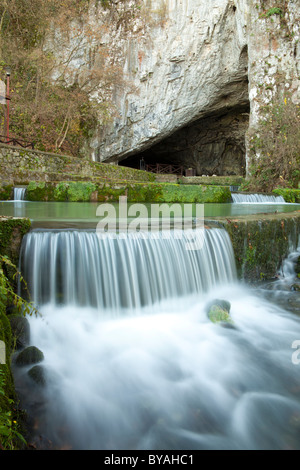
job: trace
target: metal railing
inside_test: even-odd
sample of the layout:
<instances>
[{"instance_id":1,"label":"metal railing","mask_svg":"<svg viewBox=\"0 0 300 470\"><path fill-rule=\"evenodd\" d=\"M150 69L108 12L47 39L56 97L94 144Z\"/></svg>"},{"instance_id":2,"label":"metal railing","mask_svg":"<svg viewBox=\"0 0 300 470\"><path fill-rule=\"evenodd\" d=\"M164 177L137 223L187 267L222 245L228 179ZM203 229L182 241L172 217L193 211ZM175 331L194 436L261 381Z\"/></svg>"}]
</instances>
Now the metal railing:
<instances>
[{"instance_id":1,"label":"metal railing","mask_svg":"<svg viewBox=\"0 0 300 470\"><path fill-rule=\"evenodd\" d=\"M153 172L151 173L166 174L183 175L184 170L183 166L179 166L168 164L162 164L156 163L158 164L150 165L146 164L146 171Z\"/></svg>"},{"instance_id":2,"label":"metal railing","mask_svg":"<svg viewBox=\"0 0 300 470\"><path fill-rule=\"evenodd\" d=\"M6 136L0 135L0 143L8 144L9 145L11 144L15 146L19 146L23 148L30 148L34 149L34 144L33 142L29 142L19 138L16 138L10 137L8 140Z\"/></svg>"}]
</instances>

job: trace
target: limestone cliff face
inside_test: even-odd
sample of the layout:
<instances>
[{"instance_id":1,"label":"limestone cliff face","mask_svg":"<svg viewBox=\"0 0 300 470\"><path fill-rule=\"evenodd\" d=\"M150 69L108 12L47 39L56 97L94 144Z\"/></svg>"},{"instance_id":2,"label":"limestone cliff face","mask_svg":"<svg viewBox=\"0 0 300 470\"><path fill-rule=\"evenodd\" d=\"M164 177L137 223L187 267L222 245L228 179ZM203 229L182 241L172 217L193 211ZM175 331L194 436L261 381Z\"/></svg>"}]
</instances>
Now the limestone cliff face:
<instances>
[{"instance_id":1,"label":"limestone cliff face","mask_svg":"<svg viewBox=\"0 0 300 470\"><path fill-rule=\"evenodd\" d=\"M145 34L120 37L117 28L110 30L110 41L118 41L121 52L119 59L125 75L134 86L136 91L124 89L115 94L115 102L119 115L108 127L91 142L93 158L100 161L120 161L138 152L145 151L151 147L152 154L163 156L196 168L198 173L233 174L242 173L246 165L245 156L247 152L247 130L255 128L259 118L261 104L270 98L276 80L286 81L298 100L299 82L299 48L297 44L299 37L299 0L283 0L282 15L265 13L272 7L271 0L179 0L166 0L161 20L148 27ZM154 15L161 8L162 0L152 0L151 11Z\"/></svg>"}]
</instances>

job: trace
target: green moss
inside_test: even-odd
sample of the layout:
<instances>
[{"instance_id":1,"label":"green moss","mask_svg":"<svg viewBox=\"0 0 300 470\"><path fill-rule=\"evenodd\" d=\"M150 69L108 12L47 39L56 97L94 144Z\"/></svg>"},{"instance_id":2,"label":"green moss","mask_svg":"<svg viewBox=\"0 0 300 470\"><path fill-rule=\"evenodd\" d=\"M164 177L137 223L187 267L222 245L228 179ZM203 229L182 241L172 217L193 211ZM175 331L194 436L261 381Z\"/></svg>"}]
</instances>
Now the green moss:
<instances>
[{"instance_id":1,"label":"green moss","mask_svg":"<svg viewBox=\"0 0 300 470\"><path fill-rule=\"evenodd\" d=\"M231 193L229 188L224 186L215 186L211 185L207 186L195 185L182 185L170 184L166 183L162 185L162 194L160 198L159 197L159 202L198 203L223 203L230 202L231 198Z\"/></svg>"},{"instance_id":2,"label":"green moss","mask_svg":"<svg viewBox=\"0 0 300 470\"><path fill-rule=\"evenodd\" d=\"M281 8L275 7L273 7L266 11L267 12L263 15L266 17L269 17L273 15L279 15L281 18L283 15L283 10Z\"/></svg>"},{"instance_id":3,"label":"green moss","mask_svg":"<svg viewBox=\"0 0 300 470\"><path fill-rule=\"evenodd\" d=\"M197 185L201 184L205 185L224 186L237 186L241 185L244 181L244 178L241 176L197 176L195 177L183 177L179 179L179 183L182 184L192 184Z\"/></svg>"},{"instance_id":4,"label":"green moss","mask_svg":"<svg viewBox=\"0 0 300 470\"><path fill-rule=\"evenodd\" d=\"M228 323L233 324L232 318L231 318L229 312L216 305L214 305L214 307L213 305L208 313L208 316L212 323L219 323L224 322Z\"/></svg>"},{"instance_id":5,"label":"green moss","mask_svg":"<svg viewBox=\"0 0 300 470\"><path fill-rule=\"evenodd\" d=\"M0 200L8 200L12 198L13 190L13 186L12 184L8 182L2 181L0 184Z\"/></svg>"},{"instance_id":6,"label":"green moss","mask_svg":"<svg viewBox=\"0 0 300 470\"><path fill-rule=\"evenodd\" d=\"M300 189L282 188L277 188L273 190L274 195L275 194L281 196L284 198L285 202L292 203L300 203Z\"/></svg>"},{"instance_id":7,"label":"green moss","mask_svg":"<svg viewBox=\"0 0 300 470\"><path fill-rule=\"evenodd\" d=\"M27 187L26 196L27 200L30 201L49 201L54 200L54 186L50 183L46 183L45 181L39 182L34 181L30 181Z\"/></svg>"},{"instance_id":8,"label":"green moss","mask_svg":"<svg viewBox=\"0 0 300 470\"><path fill-rule=\"evenodd\" d=\"M224 222L224 226L230 236L234 252L238 275L240 278L254 281L264 279L273 279L276 275L283 261L289 253L291 240L296 244L300 230L300 217L286 216L270 216L234 219Z\"/></svg>"},{"instance_id":9,"label":"green moss","mask_svg":"<svg viewBox=\"0 0 300 470\"><path fill-rule=\"evenodd\" d=\"M91 197L91 195L96 189L96 185L92 183L86 182L70 182L67 189L67 199L72 202L83 201L90 201Z\"/></svg>"},{"instance_id":10,"label":"green moss","mask_svg":"<svg viewBox=\"0 0 300 470\"><path fill-rule=\"evenodd\" d=\"M108 201L117 202L120 196L127 195L128 202L151 203L159 202L182 203L206 203L204 202L216 203L229 202L231 198L231 194L229 188L225 186L216 186L184 185L168 183L144 182L134 182L124 180L117 183L95 183L83 181L72 181L56 183L34 182L30 182L27 189L27 199L33 201L85 201L96 200L100 202Z\"/></svg>"},{"instance_id":11,"label":"green moss","mask_svg":"<svg viewBox=\"0 0 300 470\"><path fill-rule=\"evenodd\" d=\"M4 218L0 218L0 255L4 255L9 257L14 264L18 264L19 255L19 251L21 243L22 237L30 230L31 224L30 220L26 218L19 218L8 217Z\"/></svg>"},{"instance_id":12,"label":"green moss","mask_svg":"<svg viewBox=\"0 0 300 470\"><path fill-rule=\"evenodd\" d=\"M1 268L0 271L0 341L3 341L5 345L5 363L0 365L0 390L3 390L0 394L0 444L4 448L11 448L13 442L7 443L7 433L11 434L10 424L12 423L11 417L15 415L15 403L16 397L13 378L10 366L13 343L10 323L6 314L6 310L9 300L6 294L6 283L7 281Z\"/></svg>"},{"instance_id":13,"label":"green moss","mask_svg":"<svg viewBox=\"0 0 300 470\"><path fill-rule=\"evenodd\" d=\"M55 186L53 195L54 201L58 202L62 202L67 201L68 195L68 186L66 183L62 182L63 183L59 183Z\"/></svg>"}]
</instances>

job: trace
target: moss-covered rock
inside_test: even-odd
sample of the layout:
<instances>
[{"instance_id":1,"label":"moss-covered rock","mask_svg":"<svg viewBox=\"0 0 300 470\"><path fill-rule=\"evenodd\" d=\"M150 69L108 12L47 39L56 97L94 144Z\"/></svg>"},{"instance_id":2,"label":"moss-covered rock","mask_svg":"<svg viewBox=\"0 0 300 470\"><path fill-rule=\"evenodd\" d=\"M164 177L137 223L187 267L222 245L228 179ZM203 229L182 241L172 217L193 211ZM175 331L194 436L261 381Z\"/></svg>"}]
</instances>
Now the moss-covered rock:
<instances>
[{"instance_id":1,"label":"moss-covered rock","mask_svg":"<svg viewBox=\"0 0 300 470\"><path fill-rule=\"evenodd\" d=\"M19 349L26 347L29 343L30 339L30 326L27 318L23 316L17 315L12 315L8 317L10 322L12 333L15 339L16 344L16 348Z\"/></svg>"},{"instance_id":2,"label":"moss-covered rock","mask_svg":"<svg viewBox=\"0 0 300 470\"><path fill-rule=\"evenodd\" d=\"M295 272L298 278L300 278L300 257L299 255L295 264Z\"/></svg>"},{"instance_id":3,"label":"moss-covered rock","mask_svg":"<svg viewBox=\"0 0 300 470\"><path fill-rule=\"evenodd\" d=\"M26 199L29 201L51 201L55 200L54 197L54 193L55 185L51 184L52 183L47 183L44 181L40 182L34 181L30 181L27 187L26 194Z\"/></svg>"},{"instance_id":4,"label":"moss-covered rock","mask_svg":"<svg viewBox=\"0 0 300 470\"><path fill-rule=\"evenodd\" d=\"M34 365L28 372L28 376L35 382L39 385L43 385L42 386L46 384L46 378L45 369L43 366L39 365Z\"/></svg>"},{"instance_id":5,"label":"moss-covered rock","mask_svg":"<svg viewBox=\"0 0 300 470\"><path fill-rule=\"evenodd\" d=\"M70 182L67 191L67 195L68 201L75 202L80 201L87 202L91 200L91 197L92 193L96 191L96 185L92 183L88 182Z\"/></svg>"},{"instance_id":6,"label":"moss-covered rock","mask_svg":"<svg viewBox=\"0 0 300 470\"><path fill-rule=\"evenodd\" d=\"M227 301L222 299L215 299L206 306L206 309L207 315L211 322L223 326L223 324L227 324L233 326L234 324L229 312L231 307L230 302Z\"/></svg>"},{"instance_id":7,"label":"moss-covered rock","mask_svg":"<svg viewBox=\"0 0 300 470\"><path fill-rule=\"evenodd\" d=\"M83 201L112 202L118 202L120 196L127 196L128 202L137 203L154 203L158 202L175 203L217 203L230 202L231 194L229 187L223 186L217 186L183 185L170 183L140 182L121 181L117 183L93 183L86 181L65 181L61 182L30 182L27 188L27 199L31 201L66 201L79 202Z\"/></svg>"},{"instance_id":8,"label":"moss-covered rock","mask_svg":"<svg viewBox=\"0 0 300 470\"><path fill-rule=\"evenodd\" d=\"M8 300L5 287L6 285L6 281L2 269L0 269L0 340L4 346L4 353L0 365L0 424L3 424L0 427L0 448L5 448L5 440L7 428L6 425L7 421L7 417L13 417L12 419L16 418L15 413L16 405L15 407L16 396L12 372L10 367L12 350L13 343L12 338L12 333L9 320L6 315L6 309L8 304Z\"/></svg>"},{"instance_id":9,"label":"moss-covered rock","mask_svg":"<svg viewBox=\"0 0 300 470\"><path fill-rule=\"evenodd\" d=\"M169 184L165 183L162 188L162 195L158 198L158 202L187 203L223 203L230 202L231 198L231 193L229 187L223 186L216 186L210 185L206 186L196 185L181 185Z\"/></svg>"},{"instance_id":10,"label":"moss-covered rock","mask_svg":"<svg viewBox=\"0 0 300 470\"><path fill-rule=\"evenodd\" d=\"M30 230L31 225L31 221L26 218L2 217L0 215L0 255L8 257L15 266L18 266L20 248L23 236ZM9 266L5 266L6 274L13 285L15 285L16 280L15 277L15 269Z\"/></svg>"},{"instance_id":11,"label":"moss-covered rock","mask_svg":"<svg viewBox=\"0 0 300 470\"><path fill-rule=\"evenodd\" d=\"M244 182L244 178L242 176L238 176L232 175L234 176L205 176L183 177L180 178L179 182L183 184L201 185L230 186L239 186Z\"/></svg>"},{"instance_id":12,"label":"moss-covered rock","mask_svg":"<svg viewBox=\"0 0 300 470\"><path fill-rule=\"evenodd\" d=\"M233 247L238 276L241 279L249 281L270 280L276 277L284 259L288 256L291 246L296 247L300 233L300 212L281 214L262 214L232 218L215 218L218 222L222 224L229 234Z\"/></svg>"},{"instance_id":13,"label":"moss-covered rock","mask_svg":"<svg viewBox=\"0 0 300 470\"><path fill-rule=\"evenodd\" d=\"M16 365L21 366L39 363L40 362L44 360L44 356L43 352L36 347L34 346L28 346L23 350L19 353L15 360Z\"/></svg>"}]
</instances>

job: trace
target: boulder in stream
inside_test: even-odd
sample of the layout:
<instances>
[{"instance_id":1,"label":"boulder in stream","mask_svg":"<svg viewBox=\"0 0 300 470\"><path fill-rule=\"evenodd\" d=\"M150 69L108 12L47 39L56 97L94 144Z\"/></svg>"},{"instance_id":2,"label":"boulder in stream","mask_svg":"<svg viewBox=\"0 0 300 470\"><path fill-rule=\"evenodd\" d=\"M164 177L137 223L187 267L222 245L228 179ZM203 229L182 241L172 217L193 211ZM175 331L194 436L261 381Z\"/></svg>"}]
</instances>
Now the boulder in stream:
<instances>
[{"instance_id":1,"label":"boulder in stream","mask_svg":"<svg viewBox=\"0 0 300 470\"><path fill-rule=\"evenodd\" d=\"M40 351L37 347L33 346L28 346L30 347L27 347L19 353L16 359L16 363L18 366L22 366L26 365L35 364L40 362L44 359L44 355L42 351Z\"/></svg>"},{"instance_id":2,"label":"boulder in stream","mask_svg":"<svg viewBox=\"0 0 300 470\"><path fill-rule=\"evenodd\" d=\"M215 299L209 303L206 307L206 312L208 317L211 321L213 323L221 324L221 326L228 327L233 327L234 323L230 315L230 311L231 305L227 300L219 299Z\"/></svg>"}]
</instances>

